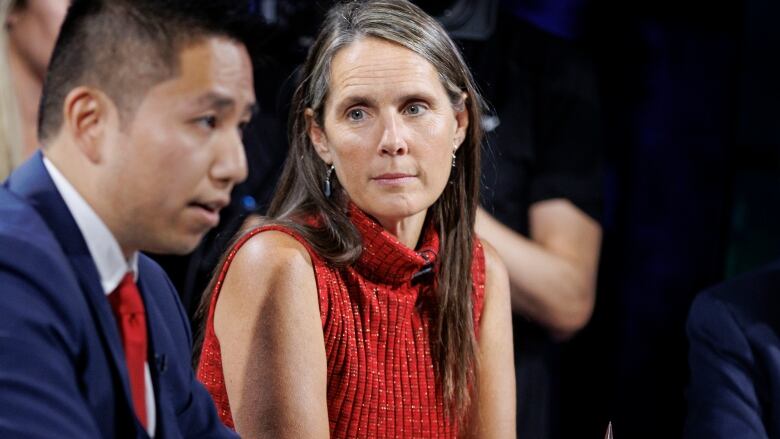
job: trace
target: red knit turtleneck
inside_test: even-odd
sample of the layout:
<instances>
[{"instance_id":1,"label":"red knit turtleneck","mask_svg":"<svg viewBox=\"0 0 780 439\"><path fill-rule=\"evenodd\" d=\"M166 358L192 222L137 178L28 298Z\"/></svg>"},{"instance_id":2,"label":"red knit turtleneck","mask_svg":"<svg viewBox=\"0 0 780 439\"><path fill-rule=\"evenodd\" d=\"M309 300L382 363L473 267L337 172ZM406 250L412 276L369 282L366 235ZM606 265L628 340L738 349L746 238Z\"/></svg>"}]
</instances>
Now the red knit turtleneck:
<instances>
[{"instance_id":1,"label":"red knit turtleneck","mask_svg":"<svg viewBox=\"0 0 780 439\"><path fill-rule=\"evenodd\" d=\"M213 323L214 311L224 277L238 249L253 236L266 230L278 230L291 235L304 245L309 252L314 266L327 359L327 397L331 436L336 438L371 437L402 438L445 438L456 437L457 429L445 414L441 393L436 384L430 344L434 295L430 294L434 278L431 274L415 275L437 260L439 239L434 227L426 227L416 251L405 246L352 204L349 210L350 218L363 237L364 248L358 262L346 268L334 268L313 252L308 243L290 229L275 225L256 228L245 235L231 250L218 278L208 313L198 375L214 399L221 418L226 425L234 427L224 381L219 343L214 332ZM473 292L474 324L477 329L484 299L484 257L481 245L476 241L472 269L474 284Z\"/></svg>"}]
</instances>

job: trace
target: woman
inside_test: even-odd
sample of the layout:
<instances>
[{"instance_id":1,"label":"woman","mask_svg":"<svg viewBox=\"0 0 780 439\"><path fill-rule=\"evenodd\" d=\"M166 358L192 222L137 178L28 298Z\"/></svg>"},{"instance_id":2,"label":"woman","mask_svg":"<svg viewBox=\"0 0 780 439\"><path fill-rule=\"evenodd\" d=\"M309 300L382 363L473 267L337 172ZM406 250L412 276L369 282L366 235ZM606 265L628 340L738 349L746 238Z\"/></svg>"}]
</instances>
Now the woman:
<instances>
[{"instance_id":1,"label":"woman","mask_svg":"<svg viewBox=\"0 0 780 439\"><path fill-rule=\"evenodd\" d=\"M0 33L0 90L4 91L0 96L0 181L4 180L16 166L29 157L38 146L36 133L38 108L45 73L58 33L69 3L67 0L4 0L0 2L0 21L5 27Z\"/></svg>"},{"instance_id":2,"label":"woman","mask_svg":"<svg viewBox=\"0 0 780 439\"><path fill-rule=\"evenodd\" d=\"M208 312L198 375L216 400L222 419L245 437L403 437L514 436L514 385L508 276L494 252L474 238L473 227L478 198L481 100L458 50L437 22L406 0L347 2L331 9L307 59L291 110L291 150L269 213L270 218L249 226L227 255L203 305Z\"/></svg>"}]
</instances>

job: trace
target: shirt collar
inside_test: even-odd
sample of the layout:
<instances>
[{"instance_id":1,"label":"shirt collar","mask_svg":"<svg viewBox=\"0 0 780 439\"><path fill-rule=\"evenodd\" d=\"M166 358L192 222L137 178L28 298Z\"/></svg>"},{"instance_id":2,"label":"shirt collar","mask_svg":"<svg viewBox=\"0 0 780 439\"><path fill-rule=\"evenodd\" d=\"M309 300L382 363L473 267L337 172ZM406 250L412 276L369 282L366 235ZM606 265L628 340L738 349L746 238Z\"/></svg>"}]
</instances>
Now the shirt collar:
<instances>
[{"instance_id":1,"label":"shirt collar","mask_svg":"<svg viewBox=\"0 0 780 439\"><path fill-rule=\"evenodd\" d=\"M44 157L43 161L46 168L75 221L84 239L99 273L101 283L104 293L108 295L116 289L127 272L132 272L136 280L138 272L138 252L134 252L128 261L126 260L117 241L103 221L65 177L48 158Z\"/></svg>"}]
</instances>

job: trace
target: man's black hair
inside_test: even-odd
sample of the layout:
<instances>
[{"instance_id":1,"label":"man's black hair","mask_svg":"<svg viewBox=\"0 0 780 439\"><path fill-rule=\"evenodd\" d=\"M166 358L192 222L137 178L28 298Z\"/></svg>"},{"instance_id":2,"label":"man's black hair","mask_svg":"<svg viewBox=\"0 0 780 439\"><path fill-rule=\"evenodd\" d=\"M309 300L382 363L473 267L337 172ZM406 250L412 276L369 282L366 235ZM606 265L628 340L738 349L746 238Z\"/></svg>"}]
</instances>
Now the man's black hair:
<instances>
[{"instance_id":1,"label":"man's black hair","mask_svg":"<svg viewBox=\"0 0 780 439\"><path fill-rule=\"evenodd\" d=\"M185 47L206 37L223 36L249 46L251 31L262 31L247 12L247 2L240 0L74 0L69 8L55 46L44 83L39 113L38 136L44 144L59 131L63 121L63 106L66 96L73 88L82 85L95 87L107 94L118 107L123 120L130 115L150 87L174 75L179 67L179 53Z\"/></svg>"}]
</instances>

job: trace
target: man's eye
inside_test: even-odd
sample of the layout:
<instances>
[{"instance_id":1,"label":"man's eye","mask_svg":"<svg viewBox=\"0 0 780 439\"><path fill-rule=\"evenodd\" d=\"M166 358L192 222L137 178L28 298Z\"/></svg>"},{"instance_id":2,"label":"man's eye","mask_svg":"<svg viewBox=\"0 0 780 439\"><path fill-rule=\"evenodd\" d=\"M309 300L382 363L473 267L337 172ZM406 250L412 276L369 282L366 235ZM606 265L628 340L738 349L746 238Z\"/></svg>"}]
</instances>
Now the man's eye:
<instances>
[{"instance_id":1,"label":"man's eye","mask_svg":"<svg viewBox=\"0 0 780 439\"><path fill-rule=\"evenodd\" d=\"M348 118L353 121L357 121L362 120L365 116L364 111L360 109L353 109L348 112Z\"/></svg>"},{"instance_id":2,"label":"man's eye","mask_svg":"<svg viewBox=\"0 0 780 439\"><path fill-rule=\"evenodd\" d=\"M211 129L216 128L217 124L217 120L216 116L205 116L198 119L197 122L202 125L206 127Z\"/></svg>"}]
</instances>

